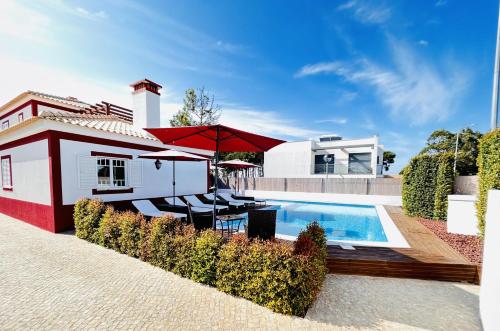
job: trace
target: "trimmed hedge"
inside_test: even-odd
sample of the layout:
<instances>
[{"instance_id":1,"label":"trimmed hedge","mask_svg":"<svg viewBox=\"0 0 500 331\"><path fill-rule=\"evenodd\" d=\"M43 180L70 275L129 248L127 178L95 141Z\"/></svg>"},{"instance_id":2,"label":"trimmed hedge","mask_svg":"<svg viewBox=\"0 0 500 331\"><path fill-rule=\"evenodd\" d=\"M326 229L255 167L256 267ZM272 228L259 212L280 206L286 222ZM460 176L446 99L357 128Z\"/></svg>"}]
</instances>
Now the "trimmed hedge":
<instances>
[{"instance_id":1,"label":"trimmed hedge","mask_svg":"<svg viewBox=\"0 0 500 331\"><path fill-rule=\"evenodd\" d=\"M170 216L152 218L150 226L150 233L148 243L149 252L148 257L149 262L154 265L169 271L174 267L174 258L175 254L174 242L176 234L181 226L181 222Z\"/></svg>"},{"instance_id":2,"label":"trimmed hedge","mask_svg":"<svg viewBox=\"0 0 500 331\"><path fill-rule=\"evenodd\" d=\"M446 220L447 208L447 196L453 192L454 175L452 167L453 159L453 155L446 153L445 154L427 155L428 154L419 155L411 159L408 165L403 169L402 190L403 209L407 215L423 217L429 219L435 219Z\"/></svg>"},{"instance_id":3,"label":"trimmed hedge","mask_svg":"<svg viewBox=\"0 0 500 331\"><path fill-rule=\"evenodd\" d=\"M481 236L484 236L485 217L487 206L487 195L489 190L494 189L500 189L500 129L497 129L486 134L480 141L479 148L479 155L477 160L479 171L478 170L479 182L479 195L476 204L479 231Z\"/></svg>"},{"instance_id":4,"label":"trimmed hedge","mask_svg":"<svg viewBox=\"0 0 500 331\"><path fill-rule=\"evenodd\" d=\"M191 279L198 282L215 287L216 279L217 263L219 258L218 254L223 244L223 238L216 232L210 229L202 232L197 239L192 253L191 260L192 266Z\"/></svg>"},{"instance_id":5,"label":"trimmed hedge","mask_svg":"<svg viewBox=\"0 0 500 331\"><path fill-rule=\"evenodd\" d=\"M120 243L119 239L121 235L121 232L117 214L112 206L107 206L106 210L101 219L100 224L98 231L98 243L102 246L118 251L121 251L120 247Z\"/></svg>"},{"instance_id":6,"label":"trimmed hedge","mask_svg":"<svg viewBox=\"0 0 500 331\"><path fill-rule=\"evenodd\" d=\"M436 189L434 197L434 205L433 218L439 220L447 220L448 196L453 193L454 179L453 167L454 155L450 153L445 153L438 156L438 165L436 179Z\"/></svg>"},{"instance_id":7,"label":"trimmed hedge","mask_svg":"<svg viewBox=\"0 0 500 331\"><path fill-rule=\"evenodd\" d=\"M74 220L76 232L77 237L94 243L98 243L98 233L99 223L104 212L106 208L102 200L96 199L82 199L77 201L74 208Z\"/></svg>"},{"instance_id":8,"label":"trimmed hedge","mask_svg":"<svg viewBox=\"0 0 500 331\"><path fill-rule=\"evenodd\" d=\"M139 257L141 248L144 240L146 240L144 233L146 230L146 222L142 214L129 211L121 212L117 215L120 231L119 243L120 245L120 252L128 255L134 257Z\"/></svg>"},{"instance_id":9,"label":"trimmed hedge","mask_svg":"<svg viewBox=\"0 0 500 331\"><path fill-rule=\"evenodd\" d=\"M243 235L234 235L228 243L215 231L209 230L198 233L192 225L185 225L171 217L152 218L148 223L141 214L130 212L117 212L111 207L104 209L102 202L85 199L77 203L78 208L75 212L75 224L79 233L85 234L85 239L91 241L97 238L96 242L104 246L134 257L138 257L154 265L182 276L210 286L215 286L221 291L242 297L280 313L304 316L319 292L326 274L326 238L324 230L314 221L299 235L295 243L272 241L249 240ZM95 223L96 217L100 212L101 218ZM76 217L81 217L77 223Z\"/></svg>"}]
</instances>

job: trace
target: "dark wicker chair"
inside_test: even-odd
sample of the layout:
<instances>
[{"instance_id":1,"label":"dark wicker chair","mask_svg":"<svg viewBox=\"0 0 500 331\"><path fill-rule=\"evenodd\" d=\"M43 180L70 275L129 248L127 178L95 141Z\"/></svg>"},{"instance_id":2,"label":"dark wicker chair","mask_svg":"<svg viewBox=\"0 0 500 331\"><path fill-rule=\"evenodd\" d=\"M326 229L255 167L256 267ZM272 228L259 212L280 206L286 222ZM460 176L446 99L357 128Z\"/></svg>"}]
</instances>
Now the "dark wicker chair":
<instances>
[{"instance_id":1,"label":"dark wicker chair","mask_svg":"<svg viewBox=\"0 0 500 331\"><path fill-rule=\"evenodd\" d=\"M276 215L277 211L274 209L252 209L248 211L248 221L245 230L247 237L250 239L258 238L263 240L267 240L274 239L276 230Z\"/></svg>"},{"instance_id":2,"label":"dark wicker chair","mask_svg":"<svg viewBox=\"0 0 500 331\"><path fill-rule=\"evenodd\" d=\"M201 231L212 228L213 220L212 211L208 210L207 213L193 213L191 209L191 205L188 203L187 205L189 217L188 217L190 221L193 225L194 227L197 231Z\"/></svg>"}]
</instances>

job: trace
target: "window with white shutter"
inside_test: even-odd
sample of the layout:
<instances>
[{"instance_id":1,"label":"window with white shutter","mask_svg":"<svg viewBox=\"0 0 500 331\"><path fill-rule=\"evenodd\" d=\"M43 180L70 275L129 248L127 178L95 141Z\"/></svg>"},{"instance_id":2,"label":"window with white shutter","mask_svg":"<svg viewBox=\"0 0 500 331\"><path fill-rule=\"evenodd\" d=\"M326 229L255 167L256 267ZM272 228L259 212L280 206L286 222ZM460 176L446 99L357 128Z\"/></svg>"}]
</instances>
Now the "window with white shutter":
<instances>
[{"instance_id":1,"label":"window with white shutter","mask_svg":"<svg viewBox=\"0 0 500 331\"><path fill-rule=\"evenodd\" d=\"M97 180L97 167L96 158L91 156L78 156L78 173L79 187L82 189L91 189L96 188L98 183Z\"/></svg>"},{"instance_id":2,"label":"window with white shutter","mask_svg":"<svg viewBox=\"0 0 500 331\"><path fill-rule=\"evenodd\" d=\"M129 163L129 186L132 187L139 187L143 185L143 165L142 160L129 160L128 165Z\"/></svg>"}]
</instances>

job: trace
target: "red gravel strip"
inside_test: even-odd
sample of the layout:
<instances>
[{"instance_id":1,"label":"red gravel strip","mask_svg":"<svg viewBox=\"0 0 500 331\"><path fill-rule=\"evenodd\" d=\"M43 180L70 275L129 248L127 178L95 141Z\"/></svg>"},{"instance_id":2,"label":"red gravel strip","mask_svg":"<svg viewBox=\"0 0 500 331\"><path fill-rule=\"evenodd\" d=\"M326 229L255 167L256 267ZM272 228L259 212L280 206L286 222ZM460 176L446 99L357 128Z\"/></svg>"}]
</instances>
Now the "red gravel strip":
<instances>
[{"instance_id":1,"label":"red gravel strip","mask_svg":"<svg viewBox=\"0 0 500 331\"><path fill-rule=\"evenodd\" d=\"M477 236L469 235L453 234L447 232L447 223L443 221L439 221L423 219L419 219L420 222L440 238L466 258L473 263L482 263L483 241Z\"/></svg>"}]
</instances>

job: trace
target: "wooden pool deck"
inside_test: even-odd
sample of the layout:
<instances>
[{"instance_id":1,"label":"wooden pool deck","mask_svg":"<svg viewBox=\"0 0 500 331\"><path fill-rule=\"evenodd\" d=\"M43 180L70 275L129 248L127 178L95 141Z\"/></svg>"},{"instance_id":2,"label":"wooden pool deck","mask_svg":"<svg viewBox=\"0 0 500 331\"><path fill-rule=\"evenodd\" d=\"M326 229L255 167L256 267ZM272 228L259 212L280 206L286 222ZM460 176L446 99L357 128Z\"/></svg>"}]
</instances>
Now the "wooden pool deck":
<instances>
[{"instance_id":1,"label":"wooden pool deck","mask_svg":"<svg viewBox=\"0 0 500 331\"><path fill-rule=\"evenodd\" d=\"M389 277L410 278L475 283L479 284L479 269L477 265L470 262L415 219L404 215L400 207L384 206L388 213L407 241L411 248L390 248L355 246L355 250L346 250L334 245L328 247L328 255L327 262L330 273L363 275Z\"/></svg>"}]
</instances>

